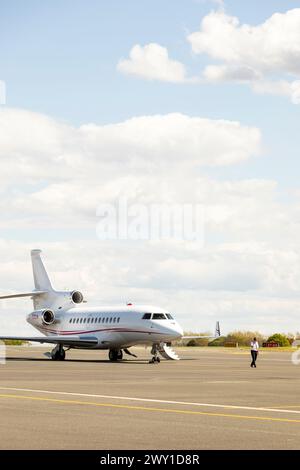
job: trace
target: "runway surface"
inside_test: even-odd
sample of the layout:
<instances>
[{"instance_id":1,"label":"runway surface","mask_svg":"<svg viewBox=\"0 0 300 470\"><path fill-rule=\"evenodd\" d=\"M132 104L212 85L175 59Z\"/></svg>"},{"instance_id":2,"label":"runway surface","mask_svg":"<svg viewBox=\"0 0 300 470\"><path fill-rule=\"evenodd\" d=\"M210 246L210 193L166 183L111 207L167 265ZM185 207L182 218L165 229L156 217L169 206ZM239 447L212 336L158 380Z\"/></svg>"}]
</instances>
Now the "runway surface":
<instances>
[{"instance_id":1,"label":"runway surface","mask_svg":"<svg viewBox=\"0 0 300 470\"><path fill-rule=\"evenodd\" d=\"M65 362L55 362L44 357L45 347L7 347L7 360L0 368L0 449L299 449L300 442L300 365L296 366L291 361L291 353L277 352L261 352L257 369L250 369L249 354L242 351L211 348L177 348L181 361L163 361L159 364L148 364L150 350L132 348L139 359L129 358L117 364L107 360L107 351L68 351Z\"/></svg>"}]
</instances>

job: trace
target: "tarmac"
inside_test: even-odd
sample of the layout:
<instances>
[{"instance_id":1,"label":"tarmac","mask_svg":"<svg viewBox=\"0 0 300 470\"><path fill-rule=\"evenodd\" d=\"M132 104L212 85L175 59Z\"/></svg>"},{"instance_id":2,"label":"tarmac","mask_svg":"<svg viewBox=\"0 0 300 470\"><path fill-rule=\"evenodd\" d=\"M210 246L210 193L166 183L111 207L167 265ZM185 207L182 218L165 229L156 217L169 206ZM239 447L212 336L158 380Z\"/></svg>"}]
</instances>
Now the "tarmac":
<instances>
[{"instance_id":1,"label":"tarmac","mask_svg":"<svg viewBox=\"0 0 300 470\"><path fill-rule=\"evenodd\" d=\"M162 360L160 364L149 364L150 350L143 348L132 348L139 358L125 356L126 360L116 363L109 362L107 351L89 351L71 350L67 352L65 362L55 362L44 357L45 347L7 347L5 364L0 364L0 449L173 449L190 450L213 449L300 449L300 366L292 364L290 352L260 352L256 370L251 368L249 353L236 349L208 348L177 348L181 361Z\"/></svg>"}]
</instances>

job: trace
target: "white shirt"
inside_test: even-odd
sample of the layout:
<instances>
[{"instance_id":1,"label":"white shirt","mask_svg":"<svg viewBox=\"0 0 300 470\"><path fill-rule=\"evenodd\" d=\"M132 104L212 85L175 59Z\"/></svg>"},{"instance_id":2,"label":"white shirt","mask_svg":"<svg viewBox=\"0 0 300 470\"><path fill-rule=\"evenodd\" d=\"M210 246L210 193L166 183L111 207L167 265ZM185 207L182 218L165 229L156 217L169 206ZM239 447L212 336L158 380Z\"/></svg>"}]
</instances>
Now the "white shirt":
<instances>
[{"instance_id":1,"label":"white shirt","mask_svg":"<svg viewBox=\"0 0 300 470\"><path fill-rule=\"evenodd\" d=\"M257 341L252 341L251 344L251 350L256 351L258 351L259 347L259 345Z\"/></svg>"}]
</instances>

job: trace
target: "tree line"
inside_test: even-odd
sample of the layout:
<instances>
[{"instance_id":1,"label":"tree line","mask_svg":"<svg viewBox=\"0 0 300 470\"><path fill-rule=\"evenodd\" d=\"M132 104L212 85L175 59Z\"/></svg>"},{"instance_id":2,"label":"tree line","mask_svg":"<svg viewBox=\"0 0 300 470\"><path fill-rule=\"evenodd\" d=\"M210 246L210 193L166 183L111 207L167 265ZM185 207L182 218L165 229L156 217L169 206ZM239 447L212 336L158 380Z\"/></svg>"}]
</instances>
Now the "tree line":
<instances>
[{"instance_id":1,"label":"tree line","mask_svg":"<svg viewBox=\"0 0 300 470\"><path fill-rule=\"evenodd\" d=\"M223 346L236 343L240 346L249 346L255 336L261 347L263 343L277 343L281 347L287 347L291 346L294 341L299 335L297 334L295 335L291 333L275 333L269 336L263 334L257 331L234 331L229 333L225 336L221 336L212 341L208 339L193 339L189 340L186 344L188 346ZM192 335L198 336L195 332L194 334L189 333L190 337Z\"/></svg>"}]
</instances>

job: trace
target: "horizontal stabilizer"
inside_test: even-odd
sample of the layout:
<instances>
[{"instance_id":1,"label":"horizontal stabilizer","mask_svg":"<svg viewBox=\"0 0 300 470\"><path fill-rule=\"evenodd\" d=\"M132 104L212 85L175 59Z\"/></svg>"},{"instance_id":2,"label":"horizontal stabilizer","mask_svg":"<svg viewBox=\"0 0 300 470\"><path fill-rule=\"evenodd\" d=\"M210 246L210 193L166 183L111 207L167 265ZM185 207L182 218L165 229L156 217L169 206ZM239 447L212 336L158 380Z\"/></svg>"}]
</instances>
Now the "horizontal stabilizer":
<instances>
[{"instance_id":1,"label":"horizontal stabilizer","mask_svg":"<svg viewBox=\"0 0 300 470\"><path fill-rule=\"evenodd\" d=\"M21 297L32 297L48 293L47 291L31 291L33 292L22 293L10 294L4 295L0 295L0 299L18 298Z\"/></svg>"}]
</instances>

